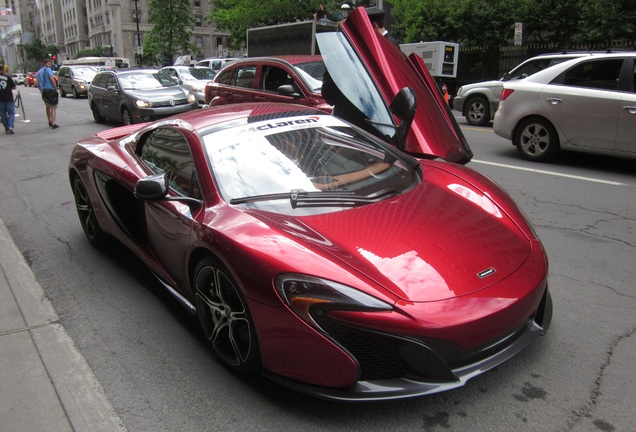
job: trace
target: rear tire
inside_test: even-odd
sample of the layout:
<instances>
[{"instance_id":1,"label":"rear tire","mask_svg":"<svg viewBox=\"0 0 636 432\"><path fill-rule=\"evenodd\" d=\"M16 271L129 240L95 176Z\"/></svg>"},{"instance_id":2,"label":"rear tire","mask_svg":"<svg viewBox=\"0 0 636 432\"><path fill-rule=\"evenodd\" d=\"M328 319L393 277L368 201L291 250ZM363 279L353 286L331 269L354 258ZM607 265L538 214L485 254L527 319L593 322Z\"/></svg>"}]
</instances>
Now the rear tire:
<instances>
[{"instance_id":1,"label":"rear tire","mask_svg":"<svg viewBox=\"0 0 636 432\"><path fill-rule=\"evenodd\" d=\"M489 102L486 98L481 96L477 96L470 99L466 107L466 112L465 117L467 121L470 125L477 126L485 126L489 124L491 119L491 115Z\"/></svg>"},{"instance_id":2,"label":"rear tire","mask_svg":"<svg viewBox=\"0 0 636 432\"><path fill-rule=\"evenodd\" d=\"M520 124L514 137L514 143L519 153L527 160L542 162L548 161L553 158L560 148L557 132L550 122L540 117L533 117L525 120Z\"/></svg>"},{"instance_id":3,"label":"rear tire","mask_svg":"<svg viewBox=\"0 0 636 432\"><path fill-rule=\"evenodd\" d=\"M66 97L66 93L61 85L60 87L59 85L60 96L62 97Z\"/></svg>"}]
</instances>

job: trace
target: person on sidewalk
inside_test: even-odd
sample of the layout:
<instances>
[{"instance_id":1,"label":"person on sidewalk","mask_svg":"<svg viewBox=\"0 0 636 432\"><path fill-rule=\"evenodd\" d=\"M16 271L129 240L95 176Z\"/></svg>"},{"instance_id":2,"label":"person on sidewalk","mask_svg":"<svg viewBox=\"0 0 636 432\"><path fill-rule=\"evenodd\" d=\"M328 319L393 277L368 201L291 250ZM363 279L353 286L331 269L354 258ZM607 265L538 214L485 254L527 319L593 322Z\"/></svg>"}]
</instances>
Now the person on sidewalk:
<instances>
[{"instance_id":1,"label":"person on sidewalk","mask_svg":"<svg viewBox=\"0 0 636 432\"><path fill-rule=\"evenodd\" d=\"M59 97L58 93L57 82L54 78L53 73L51 69L52 61L49 57L43 60L43 66L37 73L38 86L42 95L42 99L45 104L48 121L51 128L55 129L59 127L56 123L56 114Z\"/></svg>"},{"instance_id":2,"label":"person on sidewalk","mask_svg":"<svg viewBox=\"0 0 636 432\"><path fill-rule=\"evenodd\" d=\"M8 73L7 65L2 65L0 68L0 118L7 134L14 134L15 105L13 92L16 88L16 84Z\"/></svg>"}]
</instances>

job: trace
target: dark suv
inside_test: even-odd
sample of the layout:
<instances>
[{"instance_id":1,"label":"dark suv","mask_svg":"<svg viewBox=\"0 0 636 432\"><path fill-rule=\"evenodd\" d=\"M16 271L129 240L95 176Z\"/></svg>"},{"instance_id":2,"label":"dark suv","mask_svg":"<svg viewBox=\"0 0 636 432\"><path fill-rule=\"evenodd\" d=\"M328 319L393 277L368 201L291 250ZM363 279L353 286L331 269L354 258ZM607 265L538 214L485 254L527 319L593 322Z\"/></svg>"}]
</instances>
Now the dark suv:
<instances>
[{"instance_id":1,"label":"dark suv","mask_svg":"<svg viewBox=\"0 0 636 432\"><path fill-rule=\"evenodd\" d=\"M130 124L155 120L198 108L194 95L188 94L167 74L155 69L123 69L114 71L103 71L98 73L93 80L88 92L89 105L93 113L94 121L101 123L108 119L122 122L126 125Z\"/></svg>"}]
</instances>

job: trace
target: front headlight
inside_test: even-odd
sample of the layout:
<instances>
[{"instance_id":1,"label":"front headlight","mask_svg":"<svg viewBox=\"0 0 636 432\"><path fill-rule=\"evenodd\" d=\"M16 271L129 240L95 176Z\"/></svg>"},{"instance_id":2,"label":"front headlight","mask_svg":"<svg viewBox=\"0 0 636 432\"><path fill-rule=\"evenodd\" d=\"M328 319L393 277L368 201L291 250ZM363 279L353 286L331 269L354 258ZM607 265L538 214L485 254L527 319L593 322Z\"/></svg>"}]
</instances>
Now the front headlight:
<instances>
[{"instance_id":1,"label":"front headlight","mask_svg":"<svg viewBox=\"0 0 636 432\"><path fill-rule=\"evenodd\" d=\"M322 331L314 318L330 310L369 311L388 311L393 309L391 305L356 289L339 283L316 277L294 274L284 274L276 277L275 282L276 289L283 300L290 308L296 314L308 324L317 330Z\"/></svg>"},{"instance_id":2,"label":"front headlight","mask_svg":"<svg viewBox=\"0 0 636 432\"><path fill-rule=\"evenodd\" d=\"M187 99L189 103L194 103L196 100L195 96L191 93L189 93Z\"/></svg>"},{"instance_id":3,"label":"front headlight","mask_svg":"<svg viewBox=\"0 0 636 432\"><path fill-rule=\"evenodd\" d=\"M135 105L139 108L149 108L153 106L152 102L150 102L143 100L138 99L138 100L135 101Z\"/></svg>"},{"instance_id":4,"label":"front headlight","mask_svg":"<svg viewBox=\"0 0 636 432\"><path fill-rule=\"evenodd\" d=\"M457 96L461 95L463 91L463 87L460 87L457 92Z\"/></svg>"}]
</instances>

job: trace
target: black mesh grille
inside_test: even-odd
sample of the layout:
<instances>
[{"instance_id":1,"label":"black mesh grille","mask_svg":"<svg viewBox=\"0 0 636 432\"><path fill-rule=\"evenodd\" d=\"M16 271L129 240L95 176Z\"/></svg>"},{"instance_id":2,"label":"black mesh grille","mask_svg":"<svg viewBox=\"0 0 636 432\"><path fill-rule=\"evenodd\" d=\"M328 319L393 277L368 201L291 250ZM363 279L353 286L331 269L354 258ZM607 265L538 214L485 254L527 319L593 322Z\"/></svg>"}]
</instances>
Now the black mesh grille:
<instances>
[{"instance_id":1,"label":"black mesh grille","mask_svg":"<svg viewBox=\"0 0 636 432\"><path fill-rule=\"evenodd\" d=\"M340 325L324 315L317 320L321 327L355 358L359 363L361 370L360 380L372 380L396 378L405 376L406 372L401 360L391 344L381 335L363 331Z\"/></svg>"}]
</instances>

